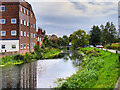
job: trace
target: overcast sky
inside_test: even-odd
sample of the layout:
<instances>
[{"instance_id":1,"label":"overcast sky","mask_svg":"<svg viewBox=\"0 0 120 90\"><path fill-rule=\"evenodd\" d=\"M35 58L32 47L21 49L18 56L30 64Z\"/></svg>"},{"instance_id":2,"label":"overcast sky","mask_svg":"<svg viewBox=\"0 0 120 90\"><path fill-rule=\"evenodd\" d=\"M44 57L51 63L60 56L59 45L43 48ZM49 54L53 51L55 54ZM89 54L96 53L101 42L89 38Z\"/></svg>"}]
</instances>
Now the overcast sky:
<instances>
[{"instance_id":1,"label":"overcast sky","mask_svg":"<svg viewBox=\"0 0 120 90\"><path fill-rule=\"evenodd\" d=\"M88 33L91 29L93 25L99 25L104 24L108 21L109 21L113 22L116 26L117 29L118 27L118 4L116 0L113 2L94 2L97 0L90 0L93 2L76 2L78 1L73 2L70 0L66 0L68 1L63 0L59 2L54 1L50 2L44 1L46 2L42 2L38 0L37 1L33 0L25 0L28 1L32 6L36 17L37 23L37 27L40 27L46 30L47 32L47 34L56 34L59 36L66 35L70 36L69 35L75 31L79 30L80 29L84 30Z\"/></svg>"}]
</instances>

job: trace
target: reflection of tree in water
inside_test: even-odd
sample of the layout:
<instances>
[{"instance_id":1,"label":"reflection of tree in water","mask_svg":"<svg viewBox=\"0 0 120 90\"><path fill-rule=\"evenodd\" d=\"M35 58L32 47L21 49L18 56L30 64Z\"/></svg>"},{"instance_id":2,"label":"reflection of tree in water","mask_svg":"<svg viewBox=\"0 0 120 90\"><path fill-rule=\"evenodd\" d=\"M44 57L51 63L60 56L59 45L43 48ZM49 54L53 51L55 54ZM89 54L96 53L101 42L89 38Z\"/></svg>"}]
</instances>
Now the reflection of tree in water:
<instances>
[{"instance_id":1,"label":"reflection of tree in water","mask_svg":"<svg viewBox=\"0 0 120 90\"><path fill-rule=\"evenodd\" d=\"M80 65L83 59L83 57L80 53L76 52L72 52L70 56L69 54L69 58L73 61L72 62L75 67L77 66L81 66Z\"/></svg>"}]
</instances>

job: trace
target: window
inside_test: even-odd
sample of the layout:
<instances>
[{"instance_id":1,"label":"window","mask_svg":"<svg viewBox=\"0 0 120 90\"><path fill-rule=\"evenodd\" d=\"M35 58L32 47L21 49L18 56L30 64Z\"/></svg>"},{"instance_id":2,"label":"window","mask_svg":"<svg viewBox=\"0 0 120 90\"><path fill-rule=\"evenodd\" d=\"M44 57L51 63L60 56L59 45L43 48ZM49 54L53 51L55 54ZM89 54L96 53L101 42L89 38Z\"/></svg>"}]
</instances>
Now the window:
<instances>
[{"instance_id":1,"label":"window","mask_svg":"<svg viewBox=\"0 0 120 90\"><path fill-rule=\"evenodd\" d=\"M27 37L29 37L29 32L27 32Z\"/></svg>"},{"instance_id":2,"label":"window","mask_svg":"<svg viewBox=\"0 0 120 90\"><path fill-rule=\"evenodd\" d=\"M5 45L2 45L1 48L4 49L5 49Z\"/></svg>"},{"instance_id":3,"label":"window","mask_svg":"<svg viewBox=\"0 0 120 90\"><path fill-rule=\"evenodd\" d=\"M41 37L40 40L41 42Z\"/></svg>"},{"instance_id":4,"label":"window","mask_svg":"<svg viewBox=\"0 0 120 90\"><path fill-rule=\"evenodd\" d=\"M21 13L23 10L22 5L21 7Z\"/></svg>"},{"instance_id":5,"label":"window","mask_svg":"<svg viewBox=\"0 0 120 90\"><path fill-rule=\"evenodd\" d=\"M23 44L21 44L21 49L23 49Z\"/></svg>"},{"instance_id":6,"label":"window","mask_svg":"<svg viewBox=\"0 0 120 90\"><path fill-rule=\"evenodd\" d=\"M27 44L27 48L29 49L29 44Z\"/></svg>"},{"instance_id":7,"label":"window","mask_svg":"<svg viewBox=\"0 0 120 90\"><path fill-rule=\"evenodd\" d=\"M26 9L24 7L24 13L26 13Z\"/></svg>"},{"instance_id":8,"label":"window","mask_svg":"<svg viewBox=\"0 0 120 90\"><path fill-rule=\"evenodd\" d=\"M21 24L23 24L23 20L21 20Z\"/></svg>"},{"instance_id":9,"label":"window","mask_svg":"<svg viewBox=\"0 0 120 90\"><path fill-rule=\"evenodd\" d=\"M15 19L11 19L11 23L14 24L16 24L17 20Z\"/></svg>"},{"instance_id":10,"label":"window","mask_svg":"<svg viewBox=\"0 0 120 90\"><path fill-rule=\"evenodd\" d=\"M26 42L24 45L24 49L26 49Z\"/></svg>"},{"instance_id":11,"label":"window","mask_svg":"<svg viewBox=\"0 0 120 90\"><path fill-rule=\"evenodd\" d=\"M35 35L34 33L34 37L35 39Z\"/></svg>"},{"instance_id":12,"label":"window","mask_svg":"<svg viewBox=\"0 0 120 90\"><path fill-rule=\"evenodd\" d=\"M11 31L11 35L13 36L17 35L17 34L16 30L12 30L14 31Z\"/></svg>"},{"instance_id":13,"label":"window","mask_svg":"<svg viewBox=\"0 0 120 90\"><path fill-rule=\"evenodd\" d=\"M24 25L26 25L26 21L24 21Z\"/></svg>"},{"instance_id":14,"label":"window","mask_svg":"<svg viewBox=\"0 0 120 90\"><path fill-rule=\"evenodd\" d=\"M33 43L31 43L31 48L33 48Z\"/></svg>"},{"instance_id":15,"label":"window","mask_svg":"<svg viewBox=\"0 0 120 90\"><path fill-rule=\"evenodd\" d=\"M24 36L26 36L26 32L24 32Z\"/></svg>"},{"instance_id":16,"label":"window","mask_svg":"<svg viewBox=\"0 0 120 90\"><path fill-rule=\"evenodd\" d=\"M31 16L32 17L33 17L32 13Z\"/></svg>"},{"instance_id":17,"label":"window","mask_svg":"<svg viewBox=\"0 0 120 90\"><path fill-rule=\"evenodd\" d=\"M39 38L38 36L38 40L39 42Z\"/></svg>"},{"instance_id":18,"label":"window","mask_svg":"<svg viewBox=\"0 0 120 90\"><path fill-rule=\"evenodd\" d=\"M29 26L29 22L27 22L27 26Z\"/></svg>"},{"instance_id":19,"label":"window","mask_svg":"<svg viewBox=\"0 0 120 90\"><path fill-rule=\"evenodd\" d=\"M31 38L33 38L33 33L31 33Z\"/></svg>"},{"instance_id":20,"label":"window","mask_svg":"<svg viewBox=\"0 0 120 90\"><path fill-rule=\"evenodd\" d=\"M35 25L34 23L34 27L35 29Z\"/></svg>"},{"instance_id":21,"label":"window","mask_svg":"<svg viewBox=\"0 0 120 90\"><path fill-rule=\"evenodd\" d=\"M5 24L5 19L0 19L0 23L2 24Z\"/></svg>"},{"instance_id":22,"label":"window","mask_svg":"<svg viewBox=\"0 0 120 90\"><path fill-rule=\"evenodd\" d=\"M16 45L12 45L12 49L16 49Z\"/></svg>"},{"instance_id":23,"label":"window","mask_svg":"<svg viewBox=\"0 0 120 90\"><path fill-rule=\"evenodd\" d=\"M33 24L31 24L31 27L33 27Z\"/></svg>"},{"instance_id":24,"label":"window","mask_svg":"<svg viewBox=\"0 0 120 90\"><path fill-rule=\"evenodd\" d=\"M1 31L1 36L6 36L6 31Z\"/></svg>"},{"instance_id":25,"label":"window","mask_svg":"<svg viewBox=\"0 0 120 90\"><path fill-rule=\"evenodd\" d=\"M1 6L1 11L5 11L5 6Z\"/></svg>"},{"instance_id":26,"label":"window","mask_svg":"<svg viewBox=\"0 0 120 90\"><path fill-rule=\"evenodd\" d=\"M23 31L21 31L21 36L23 36Z\"/></svg>"}]
</instances>

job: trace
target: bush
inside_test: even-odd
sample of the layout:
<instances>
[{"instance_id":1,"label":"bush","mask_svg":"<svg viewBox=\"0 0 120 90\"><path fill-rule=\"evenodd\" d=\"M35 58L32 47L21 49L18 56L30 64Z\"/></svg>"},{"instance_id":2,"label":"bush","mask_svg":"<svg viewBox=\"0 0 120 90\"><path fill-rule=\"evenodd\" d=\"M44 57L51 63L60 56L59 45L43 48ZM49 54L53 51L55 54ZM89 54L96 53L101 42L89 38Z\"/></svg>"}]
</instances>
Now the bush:
<instances>
[{"instance_id":1,"label":"bush","mask_svg":"<svg viewBox=\"0 0 120 90\"><path fill-rule=\"evenodd\" d=\"M17 55L16 55L12 58L15 60L24 60L24 56L19 54Z\"/></svg>"},{"instance_id":2,"label":"bush","mask_svg":"<svg viewBox=\"0 0 120 90\"><path fill-rule=\"evenodd\" d=\"M113 44L111 45L109 44L105 47L109 49L120 50L120 44Z\"/></svg>"}]
</instances>

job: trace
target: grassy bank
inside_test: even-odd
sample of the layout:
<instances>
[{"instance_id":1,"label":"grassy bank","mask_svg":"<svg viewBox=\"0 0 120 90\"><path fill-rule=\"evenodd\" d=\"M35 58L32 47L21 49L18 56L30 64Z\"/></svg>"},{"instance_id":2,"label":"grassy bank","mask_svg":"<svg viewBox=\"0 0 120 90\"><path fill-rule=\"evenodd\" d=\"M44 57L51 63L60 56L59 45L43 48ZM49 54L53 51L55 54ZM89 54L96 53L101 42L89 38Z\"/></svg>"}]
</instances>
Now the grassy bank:
<instances>
[{"instance_id":1,"label":"grassy bank","mask_svg":"<svg viewBox=\"0 0 120 90\"><path fill-rule=\"evenodd\" d=\"M49 59L53 58L61 53L62 52L58 49L53 49L47 50L49 49L45 50L42 50L40 53L36 54L35 52L31 53L27 53L24 55L19 55L9 56L5 56L0 59L0 67L2 67L8 65L16 65L20 64L29 63L29 62L41 59Z\"/></svg>"},{"instance_id":2,"label":"grassy bank","mask_svg":"<svg viewBox=\"0 0 120 90\"><path fill-rule=\"evenodd\" d=\"M60 84L59 83L59 88L114 88L118 79L119 75L120 77L119 67L120 69L118 57L120 55L112 53L105 51L97 49L94 50L94 48L83 48L78 51L85 53L83 54L85 55L84 58L85 58L82 63L81 65L82 69L80 70L75 74L70 77L69 77L66 79Z\"/></svg>"}]
</instances>

